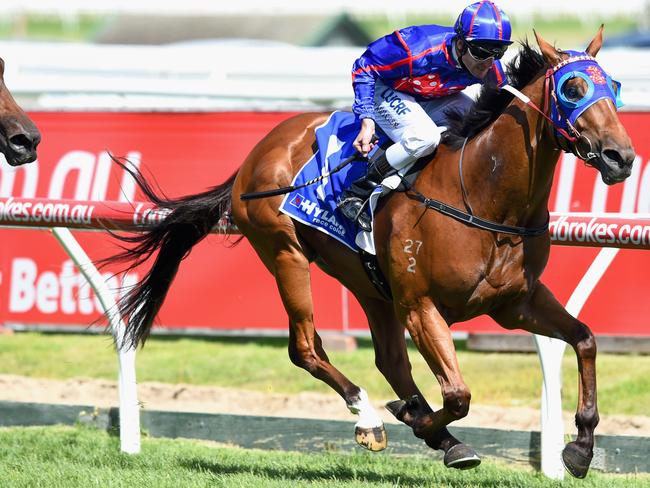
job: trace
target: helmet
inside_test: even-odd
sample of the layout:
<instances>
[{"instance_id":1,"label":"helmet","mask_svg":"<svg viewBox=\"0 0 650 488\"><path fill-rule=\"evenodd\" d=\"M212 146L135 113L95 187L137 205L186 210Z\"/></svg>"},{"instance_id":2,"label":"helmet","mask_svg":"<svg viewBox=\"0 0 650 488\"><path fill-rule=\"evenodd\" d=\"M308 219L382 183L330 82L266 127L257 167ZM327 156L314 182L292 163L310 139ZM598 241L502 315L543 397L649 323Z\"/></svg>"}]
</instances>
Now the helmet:
<instances>
[{"instance_id":1,"label":"helmet","mask_svg":"<svg viewBox=\"0 0 650 488\"><path fill-rule=\"evenodd\" d=\"M456 21L454 28L457 34L465 40L469 42L475 41L480 42L493 42L503 44L511 44L511 27L509 18L505 13L491 1L483 0L466 7L461 13Z\"/></svg>"}]
</instances>

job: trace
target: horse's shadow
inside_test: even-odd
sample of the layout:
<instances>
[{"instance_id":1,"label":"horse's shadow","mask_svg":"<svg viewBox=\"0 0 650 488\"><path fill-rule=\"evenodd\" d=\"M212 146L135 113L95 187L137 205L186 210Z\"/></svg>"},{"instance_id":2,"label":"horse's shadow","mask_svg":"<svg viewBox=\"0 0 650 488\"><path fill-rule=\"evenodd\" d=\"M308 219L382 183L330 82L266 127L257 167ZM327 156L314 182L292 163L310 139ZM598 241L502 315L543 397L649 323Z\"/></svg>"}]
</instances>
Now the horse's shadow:
<instances>
[{"instance_id":1,"label":"horse's shadow","mask_svg":"<svg viewBox=\"0 0 650 488\"><path fill-rule=\"evenodd\" d=\"M233 465L227 462L207 461L200 459L188 459L180 461L180 465L186 469L213 473L217 475L246 473L274 479L279 479L298 482L339 481L357 481L371 483L383 483L403 487L417 487L428 486L433 482L433 477L419 476L411 476L407 474L385 474L371 468L364 469L350 468L336 463L330 468L311 468L303 466L280 468L272 465L247 467ZM445 477L445 486L456 487L467 486L467 480L463 478L455 480L451 473L449 477Z\"/></svg>"}]
</instances>

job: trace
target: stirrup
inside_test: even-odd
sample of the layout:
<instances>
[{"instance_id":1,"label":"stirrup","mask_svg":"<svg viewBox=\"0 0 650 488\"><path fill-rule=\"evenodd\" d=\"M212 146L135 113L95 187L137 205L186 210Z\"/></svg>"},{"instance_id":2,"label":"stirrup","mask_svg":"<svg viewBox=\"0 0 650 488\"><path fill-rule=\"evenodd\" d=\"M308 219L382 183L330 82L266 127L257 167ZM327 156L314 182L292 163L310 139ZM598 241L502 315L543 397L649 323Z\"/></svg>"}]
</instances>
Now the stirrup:
<instances>
[{"instance_id":1,"label":"stirrup","mask_svg":"<svg viewBox=\"0 0 650 488\"><path fill-rule=\"evenodd\" d=\"M370 216L364 211L367 201L363 203L356 216L355 220L361 229L366 232L372 232L372 224Z\"/></svg>"},{"instance_id":2,"label":"stirrup","mask_svg":"<svg viewBox=\"0 0 650 488\"><path fill-rule=\"evenodd\" d=\"M362 198L355 196L349 196L339 200L336 205L337 207L345 217L351 220L355 220L359 212L359 209L363 209L364 203Z\"/></svg>"},{"instance_id":3,"label":"stirrup","mask_svg":"<svg viewBox=\"0 0 650 488\"><path fill-rule=\"evenodd\" d=\"M367 201L365 201L361 198L356 196L352 196L342 199L337 203L337 207L346 218L353 222L357 223L361 229L367 232L371 232L371 223L369 218L364 211Z\"/></svg>"}]
</instances>

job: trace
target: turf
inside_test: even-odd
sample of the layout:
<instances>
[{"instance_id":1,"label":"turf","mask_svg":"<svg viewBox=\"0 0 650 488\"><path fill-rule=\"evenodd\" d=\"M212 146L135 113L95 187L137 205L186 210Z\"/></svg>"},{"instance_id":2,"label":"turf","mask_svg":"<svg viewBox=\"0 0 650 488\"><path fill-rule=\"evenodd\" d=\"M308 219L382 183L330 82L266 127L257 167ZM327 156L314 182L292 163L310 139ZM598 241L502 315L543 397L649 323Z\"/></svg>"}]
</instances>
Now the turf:
<instances>
[{"instance_id":1,"label":"turf","mask_svg":"<svg viewBox=\"0 0 650 488\"><path fill-rule=\"evenodd\" d=\"M2 469L1 486L15 488L28 487L67 488L158 487L188 488L209 487L351 487L531 487L635 487L650 484L650 475L606 475L590 472L585 480L568 479L564 482L553 482L530 470L510 467L488 459L477 469L469 471L446 470L441 462L424 457L400 457L386 453L374 454L359 450L348 453L327 452L310 454L251 450L216 446L187 440L144 439L141 454L133 456L120 453L118 440L105 432L82 426L70 427L40 427L0 429L0 465Z\"/></svg>"}]
</instances>

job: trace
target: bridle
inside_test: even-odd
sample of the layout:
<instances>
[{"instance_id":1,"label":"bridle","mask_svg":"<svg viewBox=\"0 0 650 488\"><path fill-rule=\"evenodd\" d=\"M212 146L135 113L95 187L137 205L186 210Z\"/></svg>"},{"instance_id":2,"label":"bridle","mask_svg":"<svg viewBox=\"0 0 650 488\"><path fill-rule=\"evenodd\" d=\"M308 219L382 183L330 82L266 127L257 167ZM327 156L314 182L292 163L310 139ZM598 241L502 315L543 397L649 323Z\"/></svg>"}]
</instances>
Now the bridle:
<instances>
[{"instance_id":1,"label":"bridle","mask_svg":"<svg viewBox=\"0 0 650 488\"><path fill-rule=\"evenodd\" d=\"M592 165L591 160L598 158L597 154L593 152L593 145L589 137L581 133L571 122L558 101L556 81L554 76L558 70L570 64L581 61L591 61L596 62L595 58L587 54L579 56L572 56L564 60L553 67L548 69L545 75L545 86L544 91L545 109L545 113L550 109L548 101L552 100L558 113L562 118L570 132L570 135L561 127L560 127L549 118L555 129L554 136L558 145L563 151L572 153L588 165ZM586 141L589 148L586 154L581 154L578 143L582 140ZM564 139L558 138L559 133ZM567 144L563 145L563 139Z\"/></svg>"},{"instance_id":2,"label":"bridle","mask_svg":"<svg viewBox=\"0 0 650 488\"><path fill-rule=\"evenodd\" d=\"M544 102L542 110L525 95L511 85L506 85L501 88L511 93L540 114L551 124L557 147L566 152L572 153L589 165L594 166L592 161L598 157L593 150L593 145L590 139L579 131L570 120L570 115L567 115L558 99L555 77L558 71L570 64L585 61L595 62L594 57L584 54L571 56L547 70L545 75L543 97ZM546 234L548 230L548 217L545 225L533 228L528 227L512 226L484 219L476 216L470 204L463 175L463 158L465 147L469 139L467 136L464 141L460 152L459 163L459 172L461 189L465 211L453 207L433 198L429 198L407 185L407 195L420 202L425 206L471 226L494 232L529 237L536 237ZM590 148L584 155L578 147L580 141L585 141ZM588 100L583 105L587 105L578 116L600 99ZM553 111L557 114L558 121L553 120ZM613 100L618 105L619 100Z\"/></svg>"},{"instance_id":3,"label":"bridle","mask_svg":"<svg viewBox=\"0 0 650 488\"><path fill-rule=\"evenodd\" d=\"M563 151L572 153L578 158L584 161L586 165L594 166L593 161L599 157L594 151L593 144L589 137L580 132L570 120L558 100L555 76L558 71L568 65L582 61L597 61L591 55L583 54L584 55L571 56L547 70L545 74L543 97L544 103L541 109L525 95L510 85L506 85L501 88L512 94L541 115L553 126L553 133L557 146ZM580 150L579 145L580 141L585 141L588 148L585 154ZM557 122L548 114L552 112L551 102L558 116Z\"/></svg>"}]
</instances>

